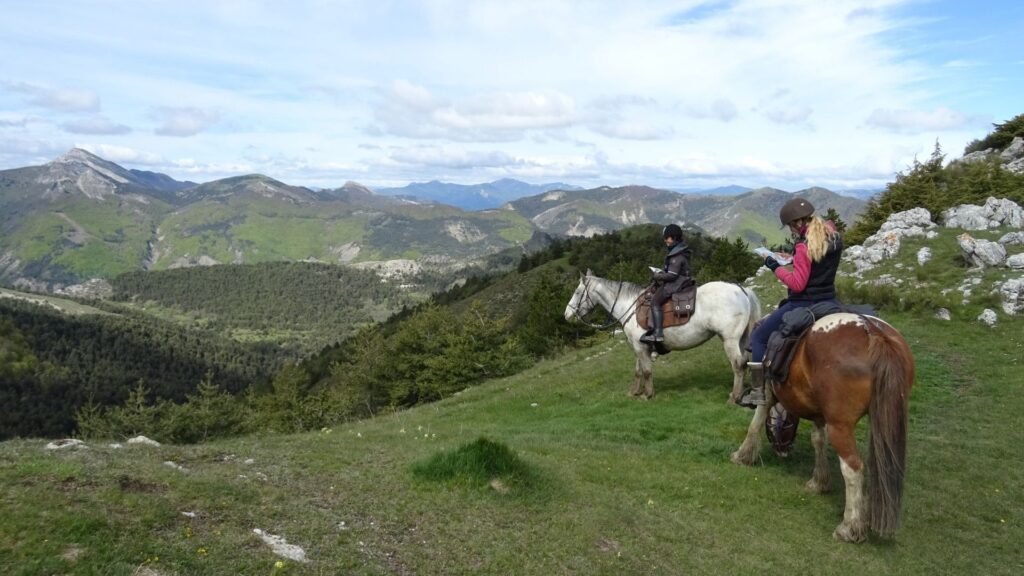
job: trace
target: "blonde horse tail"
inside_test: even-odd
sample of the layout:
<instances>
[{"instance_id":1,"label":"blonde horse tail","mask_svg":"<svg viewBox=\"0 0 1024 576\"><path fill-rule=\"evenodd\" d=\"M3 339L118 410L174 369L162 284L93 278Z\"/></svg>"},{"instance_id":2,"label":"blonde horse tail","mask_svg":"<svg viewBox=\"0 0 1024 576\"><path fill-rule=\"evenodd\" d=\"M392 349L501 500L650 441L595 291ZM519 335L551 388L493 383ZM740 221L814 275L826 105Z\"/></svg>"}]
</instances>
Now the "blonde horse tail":
<instances>
[{"instance_id":1,"label":"blonde horse tail","mask_svg":"<svg viewBox=\"0 0 1024 576\"><path fill-rule=\"evenodd\" d=\"M887 538L892 537L900 526L905 467L908 412L908 399L914 378L913 358L906 341L889 327L873 319L866 318L872 327L869 349L872 367L872 390L869 408L870 428L869 457L869 513L871 530L880 536Z\"/></svg>"}]
</instances>

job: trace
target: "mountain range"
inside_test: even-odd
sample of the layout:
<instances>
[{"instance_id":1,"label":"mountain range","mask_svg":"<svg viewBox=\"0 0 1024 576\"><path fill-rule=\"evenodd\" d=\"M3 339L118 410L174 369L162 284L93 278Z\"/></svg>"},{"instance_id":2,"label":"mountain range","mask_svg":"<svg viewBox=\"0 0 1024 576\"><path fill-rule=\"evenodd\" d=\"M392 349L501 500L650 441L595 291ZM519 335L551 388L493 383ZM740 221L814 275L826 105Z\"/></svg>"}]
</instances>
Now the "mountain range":
<instances>
[{"instance_id":1,"label":"mountain range","mask_svg":"<svg viewBox=\"0 0 1024 576\"><path fill-rule=\"evenodd\" d=\"M458 207L467 210L479 210L497 208L509 202L520 198L544 193L553 190L580 190L580 187L558 182L538 185L529 184L518 180L505 178L493 182L469 185L441 182L436 180L423 183L414 183L398 188L378 188L374 191L383 195L394 196L421 201L433 201Z\"/></svg>"},{"instance_id":2,"label":"mountain range","mask_svg":"<svg viewBox=\"0 0 1024 576\"><path fill-rule=\"evenodd\" d=\"M865 202L817 187L791 193L767 187L734 194L687 194L641 186L581 188L559 183L535 186L507 179L474 187L436 182L377 192L352 181L337 189L313 189L289 185L259 173L200 183L178 181L164 174L127 169L81 149L73 149L48 164L0 171L0 283L39 290L54 290L95 278L111 278L125 272L211 264L280 261L316 261L378 268L383 271L451 270L482 263L499 251L524 251L546 235L594 235L641 223L686 223L717 236L739 237L751 242L776 242L784 238L776 217L779 207L795 193L810 200L815 206L835 208L843 219L851 222L863 209ZM514 198L495 208L468 210L436 200L462 191L463 202Z\"/></svg>"}]
</instances>

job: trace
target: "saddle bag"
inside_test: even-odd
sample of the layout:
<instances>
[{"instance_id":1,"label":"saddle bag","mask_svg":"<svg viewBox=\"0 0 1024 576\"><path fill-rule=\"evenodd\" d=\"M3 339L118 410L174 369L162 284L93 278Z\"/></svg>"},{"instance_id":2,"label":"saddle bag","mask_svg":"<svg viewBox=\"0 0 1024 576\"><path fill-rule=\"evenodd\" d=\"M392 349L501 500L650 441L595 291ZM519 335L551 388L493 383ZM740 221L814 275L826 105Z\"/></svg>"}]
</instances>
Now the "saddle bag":
<instances>
[{"instance_id":1,"label":"saddle bag","mask_svg":"<svg viewBox=\"0 0 1024 576\"><path fill-rule=\"evenodd\" d=\"M681 291L673 293L671 298L672 306L672 311L676 317L689 317L695 311L696 289L696 285L691 283L688 287L683 288Z\"/></svg>"},{"instance_id":2,"label":"saddle bag","mask_svg":"<svg viewBox=\"0 0 1024 576\"><path fill-rule=\"evenodd\" d=\"M789 366L798 343L805 333L813 324L816 319L809 306L792 310L784 314L779 329L772 333L769 337L763 364L765 377L772 382L779 383L785 382L788 377Z\"/></svg>"}]
</instances>

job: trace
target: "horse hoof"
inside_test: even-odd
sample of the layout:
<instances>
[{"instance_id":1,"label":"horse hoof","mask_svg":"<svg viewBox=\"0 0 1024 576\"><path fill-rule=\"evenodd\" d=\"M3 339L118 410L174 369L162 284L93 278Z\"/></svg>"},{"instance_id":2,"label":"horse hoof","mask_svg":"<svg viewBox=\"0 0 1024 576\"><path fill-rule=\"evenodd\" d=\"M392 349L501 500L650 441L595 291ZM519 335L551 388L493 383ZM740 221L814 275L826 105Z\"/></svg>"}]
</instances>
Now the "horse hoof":
<instances>
[{"instance_id":1,"label":"horse hoof","mask_svg":"<svg viewBox=\"0 0 1024 576\"><path fill-rule=\"evenodd\" d=\"M833 537L837 540L852 543L860 543L866 540L867 536L867 530L865 525L860 523L847 523L845 521L838 525L833 533Z\"/></svg>"},{"instance_id":2,"label":"horse hoof","mask_svg":"<svg viewBox=\"0 0 1024 576\"><path fill-rule=\"evenodd\" d=\"M745 454L739 450L731 454L730 459L733 463L738 465L749 466L753 464L753 456L749 454Z\"/></svg>"},{"instance_id":3,"label":"horse hoof","mask_svg":"<svg viewBox=\"0 0 1024 576\"><path fill-rule=\"evenodd\" d=\"M831 488L828 483L820 483L814 479L809 479L805 485L805 489L810 492L820 494L824 493L829 492Z\"/></svg>"}]
</instances>

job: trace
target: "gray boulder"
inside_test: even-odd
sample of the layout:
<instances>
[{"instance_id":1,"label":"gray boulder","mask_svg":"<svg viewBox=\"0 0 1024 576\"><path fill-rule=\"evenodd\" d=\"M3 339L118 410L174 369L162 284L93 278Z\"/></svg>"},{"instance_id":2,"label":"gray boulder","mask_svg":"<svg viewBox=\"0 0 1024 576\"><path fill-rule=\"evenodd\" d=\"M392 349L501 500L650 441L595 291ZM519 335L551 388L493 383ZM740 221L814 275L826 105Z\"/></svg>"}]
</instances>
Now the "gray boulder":
<instances>
[{"instance_id":1,"label":"gray boulder","mask_svg":"<svg viewBox=\"0 0 1024 576\"><path fill-rule=\"evenodd\" d=\"M931 260L932 254L932 250L928 247L922 247L917 254L917 260L919 265L923 265Z\"/></svg>"},{"instance_id":2,"label":"gray boulder","mask_svg":"<svg viewBox=\"0 0 1024 576\"><path fill-rule=\"evenodd\" d=\"M1019 253L1008 257L1005 262L1006 266L1014 270L1024 270L1024 253Z\"/></svg>"},{"instance_id":3,"label":"gray boulder","mask_svg":"<svg viewBox=\"0 0 1024 576\"><path fill-rule=\"evenodd\" d=\"M946 228L962 228L968 230L984 230L1004 226L1016 229L1024 228L1024 209L1009 199L997 199L993 197L989 197L983 206L965 204L945 210L941 216Z\"/></svg>"},{"instance_id":4,"label":"gray boulder","mask_svg":"<svg viewBox=\"0 0 1024 576\"><path fill-rule=\"evenodd\" d=\"M1007 254L1005 248L999 243L981 239L976 239L964 232L957 238L965 260L974 268L983 268L989 266L999 266L1004 264Z\"/></svg>"},{"instance_id":5,"label":"gray boulder","mask_svg":"<svg viewBox=\"0 0 1024 576\"><path fill-rule=\"evenodd\" d=\"M997 286L1002 300L1002 308L1005 313L1009 315L1015 315L1024 311L1024 277L1011 279Z\"/></svg>"},{"instance_id":6,"label":"gray boulder","mask_svg":"<svg viewBox=\"0 0 1024 576\"><path fill-rule=\"evenodd\" d=\"M990 148L982 151L976 151L965 155L954 162L960 162L969 163L987 161L993 158L997 158L1003 163L1003 167L1007 170L1016 173L1024 173L1024 138L1018 136L1013 139L1008 147L1001 152L994 148Z\"/></svg>"},{"instance_id":7,"label":"gray boulder","mask_svg":"<svg viewBox=\"0 0 1024 576\"><path fill-rule=\"evenodd\" d=\"M1024 245L1024 232L1017 231L1015 232L1011 232L1004 235L997 241L1004 246L1015 245Z\"/></svg>"},{"instance_id":8,"label":"gray boulder","mask_svg":"<svg viewBox=\"0 0 1024 576\"><path fill-rule=\"evenodd\" d=\"M958 161L966 163L970 163L984 161L988 159L990 155L996 152L995 148L990 148L985 150L972 152L961 157Z\"/></svg>"},{"instance_id":9,"label":"gray boulder","mask_svg":"<svg viewBox=\"0 0 1024 576\"><path fill-rule=\"evenodd\" d=\"M844 251L843 259L854 264L858 272L872 268L882 261L898 254L901 246L901 239L905 237L921 236L932 237L932 229L936 226L931 220L931 213L925 208L915 208L910 210L892 214L876 233L866 239L862 245L850 247Z\"/></svg>"},{"instance_id":10,"label":"gray boulder","mask_svg":"<svg viewBox=\"0 0 1024 576\"><path fill-rule=\"evenodd\" d=\"M1000 158L1005 161L1010 162L1023 158L1024 158L1024 137L1016 136L1012 141L1010 145L1000 153Z\"/></svg>"},{"instance_id":11,"label":"gray boulder","mask_svg":"<svg viewBox=\"0 0 1024 576\"><path fill-rule=\"evenodd\" d=\"M993 328L996 324L998 319L995 311L986 308L977 318L977 320Z\"/></svg>"},{"instance_id":12,"label":"gray boulder","mask_svg":"<svg viewBox=\"0 0 1024 576\"><path fill-rule=\"evenodd\" d=\"M1024 174L1024 157L1018 159L1008 163L1004 167L1010 171L1019 174Z\"/></svg>"}]
</instances>

